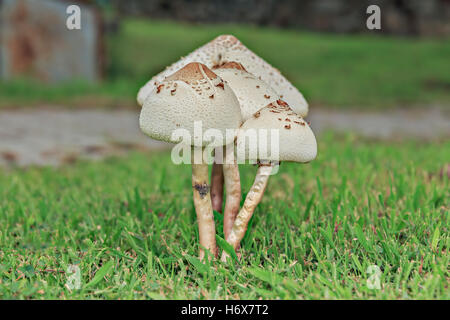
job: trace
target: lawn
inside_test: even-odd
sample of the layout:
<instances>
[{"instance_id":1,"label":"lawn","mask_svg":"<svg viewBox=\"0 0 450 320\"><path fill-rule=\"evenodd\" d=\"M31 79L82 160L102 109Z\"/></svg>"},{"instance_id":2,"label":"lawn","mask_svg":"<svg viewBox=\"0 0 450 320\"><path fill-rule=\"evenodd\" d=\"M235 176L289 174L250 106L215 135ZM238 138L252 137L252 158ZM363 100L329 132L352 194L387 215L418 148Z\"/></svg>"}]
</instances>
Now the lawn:
<instances>
[{"instance_id":1,"label":"lawn","mask_svg":"<svg viewBox=\"0 0 450 320\"><path fill-rule=\"evenodd\" d=\"M272 177L263 201L257 209L242 245L240 261L226 264L217 261L204 265L197 260L198 235L191 191L190 166L173 166L168 152L133 153L126 157L93 162L82 161L57 168L0 169L0 298L33 298L170 299L270 298L293 299L331 298L432 299L449 299L449 178L441 172L450 159L450 142L383 142L361 139L352 135L338 137L330 133L319 139L318 159L306 165L283 163L278 174ZM81 289L68 290L66 270L70 264L78 265L81 275ZM248 191L255 173L255 167L241 166L243 189ZM380 289L369 289L367 280L376 276L377 266L380 271ZM216 214L217 228L221 237L220 215Z\"/></svg>"},{"instance_id":2,"label":"lawn","mask_svg":"<svg viewBox=\"0 0 450 320\"><path fill-rule=\"evenodd\" d=\"M450 105L450 42L445 39L427 39L388 37L373 35L346 35L324 34L237 25L195 25L128 19L123 21L119 33L107 35L106 43L108 62L106 80L102 84L91 85L78 81L51 87L21 79L0 84L0 107L10 107L57 104L79 107L136 107L135 97L138 89L153 75L164 69L168 65L220 34L228 33L236 35L244 44L278 68L301 90L312 106L323 105L330 107L384 108L400 105L404 107L437 104Z\"/></svg>"}]
</instances>

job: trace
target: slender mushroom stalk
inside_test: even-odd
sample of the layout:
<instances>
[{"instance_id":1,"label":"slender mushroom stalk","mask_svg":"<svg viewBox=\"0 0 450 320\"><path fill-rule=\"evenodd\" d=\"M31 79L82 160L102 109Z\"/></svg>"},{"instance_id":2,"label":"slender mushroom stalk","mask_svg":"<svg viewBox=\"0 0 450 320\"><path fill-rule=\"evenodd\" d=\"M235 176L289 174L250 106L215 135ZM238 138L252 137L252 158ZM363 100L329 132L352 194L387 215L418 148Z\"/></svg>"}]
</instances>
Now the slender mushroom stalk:
<instances>
[{"instance_id":1,"label":"slender mushroom stalk","mask_svg":"<svg viewBox=\"0 0 450 320\"><path fill-rule=\"evenodd\" d=\"M290 109L287 103L280 99L273 103L271 103L256 113L242 125L238 133L237 142L238 158L259 161L260 164L252 187L245 200L243 207L237 216L230 234L226 240L236 249L244 236L250 219L261 200L274 166L274 162L279 161L288 161L304 163L311 161L316 157L317 151L317 145L314 135L312 131L304 120ZM247 144L246 137L249 133L255 133L258 140ZM270 142L266 138L267 130L274 131L275 137L271 135ZM227 260L228 254L224 252L221 258L222 262Z\"/></svg>"},{"instance_id":2,"label":"slender mushroom stalk","mask_svg":"<svg viewBox=\"0 0 450 320\"><path fill-rule=\"evenodd\" d=\"M236 216L239 212L241 197L241 188L239 170L237 162L234 153L234 145L230 148L226 148L225 159L223 166L223 172L225 184L226 192L226 198L224 215L223 228L224 236L226 240L230 233L234 223Z\"/></svg>"},{"instance_id":3,"label":"slender mushroom stalk","mask_svg":"<svg viewBox=\"0 0 450 320\"><path fill-rule=\"evenodd\" d=\"M226 239L229 244L236 250L243 238L247 230L248 224L258 204L260 203L267 185L269 178L273 168L273 163L267 164L260 164L253 184L249 192L246 197L243 207L239 212L235 220L230 233ZM229 255L225 251L222 254L221 260L225 263Z\"/></svg>"},{"instance_id":4,"label":"slender mushroom stalk","mask_svg":"<svg viewBox=\"0 0 450 320\"><path fill-rule=\"evenodd\" d=\"M222 163L213 162L213 165L211 175L211 197L213 210L222 213L223 197L224 174L223 173Z\"/></svg>"},{"instance_id":5,"label":"slender mushroom stalk","mask_svg":"<svg viewBox=\"0 0 450 320\"><path fill-rule=\"evenodd\" d=\"M277 94L270 86L247 71L241 63L231 61L212 68L222 79L224 79L237 96L239 103L243 120L245 121L258 111L264 107L269 103L275 103L278 98ZM239 211L240 202L241 198L240 181L239 173L234 154L228 154L226 162L229 164L223 166L226 186L226 198L224 220L224 231L225 239L230 234L234 220ZM227 148L228 151L234 150L234 148Z\"/></svg>"},{"instance_id":6,"label":"slender mushroom stalk","mask_svg":"<svg viewBox=\"0 0 450 320\"><path fill-rule=\"evenodd\" d=\"M213 255L217 254L214 223L208 172L208 165L204 162L202 150L206 147L220 147L232 143L235 137L226 134L229 129L238 129L242 122L240 112L239 103L234 93L226 83L212 71L200 63L190 63L165 79L147 95L140 114L140 126L142 131L153 139L192 146L194 155L192 165L193 198L198 220L200 244L201 248L199 255L202 260L205 256L205 249L210 251ZM211 129L220 134L222 140L218 138L212 145L203 140L202 131L206 132ZM201 157L194 156L201 152Z\"/></svg>"},{"instance_id":7,"label":"slender mushroom stalk","mask_svg":"<svg viewBox=\"0 0 450 320\"><path fill-rule=\"evenodd\" d=\"M199 259L203 260L205 256L205 252L204 249L209 250L217 258L217 251L215 233L215 225L213 211L210 194L209 174L208 164L203 161L202 157L198 157L202 159L197 165L194 160L192 163L192 175L193 195L193 199L196 212L199 231L200 248L199 253ZM199 147L194 147L194 152L203 152L203 148Z\"/></svg>"}]
</instances>

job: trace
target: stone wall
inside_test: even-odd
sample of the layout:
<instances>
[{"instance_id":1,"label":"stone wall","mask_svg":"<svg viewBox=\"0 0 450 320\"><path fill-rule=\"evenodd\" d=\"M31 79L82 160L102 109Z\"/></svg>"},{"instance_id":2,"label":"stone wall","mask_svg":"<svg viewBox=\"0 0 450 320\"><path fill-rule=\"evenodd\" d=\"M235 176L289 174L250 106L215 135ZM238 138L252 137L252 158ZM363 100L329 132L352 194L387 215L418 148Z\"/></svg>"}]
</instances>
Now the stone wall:
<instances>
[{"instance_id":1,"label":"stone wall","mask_svg":"<svg viewBox=\"0 0 450 320\"><path fill-rule=\"evenodd\" d=\"M450 35L450 0L305 0L301 1L289 0L149 0L112 0L121 13L144 16L155 18L170 19L193 22L232 22L305 29L309 30L344 33L359 32L369 32L366 28L366 8L373 3L381 7L382 34L415 35Z\"/></svg>"}]
</instances>

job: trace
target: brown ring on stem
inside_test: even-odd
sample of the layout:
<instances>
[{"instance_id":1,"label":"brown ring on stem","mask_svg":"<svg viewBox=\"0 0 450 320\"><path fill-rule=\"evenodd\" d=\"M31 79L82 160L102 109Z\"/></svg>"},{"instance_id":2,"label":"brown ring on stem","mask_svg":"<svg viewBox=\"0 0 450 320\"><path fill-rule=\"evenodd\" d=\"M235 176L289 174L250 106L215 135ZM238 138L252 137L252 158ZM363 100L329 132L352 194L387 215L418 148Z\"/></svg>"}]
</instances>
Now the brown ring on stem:
<instances>
[{"instance_id":1,"label":"brown ring on stem","mask_svg":"<svg viewBox=\"0 0 450 320\"><path fill-rule=\"evenodd\" d=\"M199 255L199 259L203 260L205 256L205 249L211 252L216 258L218 253L217 252L215 232L215 225L210 193L209 178L209 170L208 165L203 158L203 152L204 148L200 147L193 147L191 156L193 156L191 160L192 166L192 175L193 199L196 212L199 231L199 238L200 244Z\"/></svg>"}]
</instances>

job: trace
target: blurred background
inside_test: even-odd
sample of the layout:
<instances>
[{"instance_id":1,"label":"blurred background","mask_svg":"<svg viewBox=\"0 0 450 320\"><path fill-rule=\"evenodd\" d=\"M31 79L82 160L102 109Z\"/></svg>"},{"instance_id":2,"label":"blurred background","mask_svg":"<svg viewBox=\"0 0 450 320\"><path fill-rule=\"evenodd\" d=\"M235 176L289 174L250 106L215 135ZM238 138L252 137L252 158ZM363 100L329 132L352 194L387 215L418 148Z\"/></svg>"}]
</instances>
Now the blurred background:
<instances>
[{"instance_id":1,"label":"blurred background","mask_svg":"<svg viewBox=\"0 0 450 320\"><path fill-rule=\"evenodd\" d=\"M303 93L310 104L309 120L317 134L329 130L351 132L381 139L447 139L450 135L450 0L381 0L377 1L339 0L248 0L216 1L196 0L110 0L61 1L51 0L0 0L0 163L5 165L58 164L72 161L80 157L98 158L111 154L122 154L131 149L164 148L164 144L153 142L140 134L137 123L139 108L136 102L137 91L147 80L181 57L221 34L233 34L252 50L277 68ZM381 9L381 30L368 30L366 23L369 16L365 9L374 3ZM68 18L67 7L76 3L81 9L81 29L69 30L65 24Z\"/></svg>"}]
</instances>

